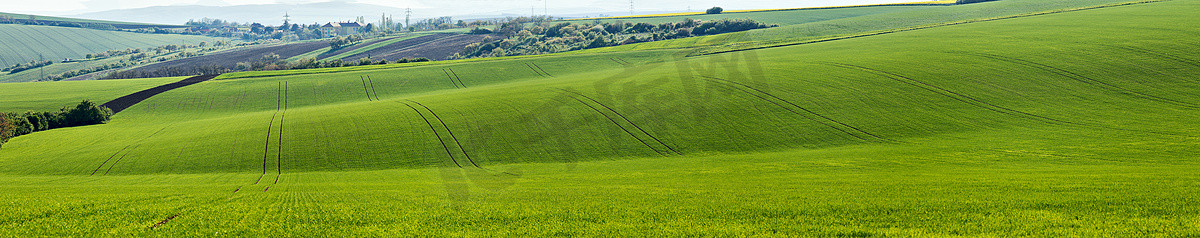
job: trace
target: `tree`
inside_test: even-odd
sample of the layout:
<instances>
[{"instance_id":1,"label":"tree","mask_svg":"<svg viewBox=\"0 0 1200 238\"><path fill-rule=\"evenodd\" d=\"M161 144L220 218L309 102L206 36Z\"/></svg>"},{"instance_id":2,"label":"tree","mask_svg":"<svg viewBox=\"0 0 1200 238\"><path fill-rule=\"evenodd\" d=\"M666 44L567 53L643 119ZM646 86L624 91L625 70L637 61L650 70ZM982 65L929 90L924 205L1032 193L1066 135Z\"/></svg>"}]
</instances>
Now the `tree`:
<instances>
[{"instance_id":1,"label":"tree","mask_svg":"<svg viewBox=\"0 0 1200 238\"><path fill-rule=\"evenodd\" d=\"M68 109L64 108L64 110L62 118L66 127L89 125L106 123L110 118L113 113L110 109L101 106L93 102L86 100L84 100L74 108Z\"/></svg>"},{"instance_id":2,"label":"tree","mask_svg":"<svg viewBox=\"0 0 1200 238\"><path fill-rule=\"evenodd\" d=\"M719 7L715 7L708 9L706 12L706 14L720 14L723 12L723 8Z\"/></svg>"},{"instance_id":3,"label":"tree","mask_svg":"<svg viewBox=\"0 0 1200 238\"><path fill-rule=\"evenodd\" d=\"M7 142L9 138L13 137L14 133L14 128L10 120L7 115L8 114L0 113L0 147L2 147L3 143Z\"/></svg>"}]
</instances>

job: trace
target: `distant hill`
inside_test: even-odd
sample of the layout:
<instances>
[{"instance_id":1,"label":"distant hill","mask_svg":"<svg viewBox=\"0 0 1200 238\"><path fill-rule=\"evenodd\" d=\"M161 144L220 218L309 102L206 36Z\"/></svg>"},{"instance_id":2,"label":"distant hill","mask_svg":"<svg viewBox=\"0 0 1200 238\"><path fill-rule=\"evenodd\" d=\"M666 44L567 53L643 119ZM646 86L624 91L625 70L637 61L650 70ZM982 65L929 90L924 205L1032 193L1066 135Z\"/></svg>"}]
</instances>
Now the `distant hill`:
<instances>
[{"instance_id":1,"label":"distant hill","mask_svg":"<svg viewBox=\"0 0 1200 238\"><path fill-rule=\"evenodd\" d=\"M324 2L322 3L292 4L274 4L223 6L207 6L195 5L173 6L163 6L129 9L113 10L80 14L71 16L81 18L158 23L163 24L185 24L189 19L213 18L238 22L257 22L270 25L277 25L282 22L285 13L291 16L291 22L305 24L352 20L357 16L365 16L371 21L376 21L382 13L392 14L399 19L403 18L404 9L367 4L340 2Z\"/></svg>"},{"instance_id":2,"label":"distant hill","mask_svg":"<svg viewBox=\"0 0 1200 238\"><path fill-rule=\"evenodd\" d=\"M0 12L0 23L5 23L28 24L31 22L36 22L43 25L52 25L67 26L61 23L95 24L103 24L112 26L119 29L132 29L154 27L182 27L182 24L160 24L144 23L120 21L98 20L74 18L46 16L12 13L8 13Z\"/></svg>"},{"instance_id":3,"label":"distant hill","mask_svg":"<svg viewBox=\"0 0 1200 238\"><path fill-rule=\"evenodd\" d=\"M0 64L4 67L27 62L41 58L57 62L47 68L46 73L53 74L74 70L88 66L90 62L68 63L57 63L65 58L80 59L87 54L100 53L110 50L141 49L173 44L185 44L194 45L200 42L210 42L223 41L228 39L202 36L167 34L151 34L66 27L27 25L15 24L0 24L0 59ZM0 74L0 82L15 82L36 80L38 75L13 74L5 72Z\"/></svg>"}]
</instances>

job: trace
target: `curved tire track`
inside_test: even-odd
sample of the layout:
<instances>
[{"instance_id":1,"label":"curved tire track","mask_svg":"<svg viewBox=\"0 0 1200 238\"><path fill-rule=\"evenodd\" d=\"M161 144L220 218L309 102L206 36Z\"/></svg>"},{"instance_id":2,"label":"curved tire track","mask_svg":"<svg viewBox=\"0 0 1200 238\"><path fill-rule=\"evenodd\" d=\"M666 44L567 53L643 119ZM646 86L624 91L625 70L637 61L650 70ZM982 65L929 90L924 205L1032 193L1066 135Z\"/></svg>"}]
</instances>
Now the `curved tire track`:
<instances>
[{"instance_id":1,"label":"curved tire track","mask_svg":"<svg viewBox=\"0 0 1200 238\"><path fill-rule=\"evenodd\" d=\"M567 95L570 98L577 101L582 104L586 106L607 119L627 134L635 139L648 148L659 154L665 157L669 155L652 146L644 140L633 133L628 129L623 126L613 118L594 106L591 105L575 96ZM558 89L565 92L574 93L562 89Z\"/></svg>"},{"instance_id":2,"label":"curved tire track","mask_svg":"<svg viewBox=\"0 0 1200 238\"><path fill-rule=\"evenodd\" d=\"M873 74L886 77L892 80L930 91L961 102L998 113L1033 119L1053 124L1066 124L1081 125L1083 124L1046 117L1000 106L990 103L962 94L955 92L930 84L901 75L880 70L855 65L836 63L827 63L827 65L844 68L862 71Z\"/></svg>"},{"instance_id":3,"label":"curved tire track","mask_svg":"<svg viewBox=\"0 0 1200 238\"><path fill-rule=\"evenodd\" d=\"M454 164L460 168L462 168L462 166L454 157L452 153L432 124L423 113L422 113L415 107L407 103L402 102L398 102L410 108L415 112L419 114L432 131L433 131L439 142L443 147L445 151L450 158Z\"/></svg>"},{"instance_id":4,"label":"curved tire track","mask_svg":"<svg viewBox=\"0 0 1200 238\"><path fill-rule=\"evenodd\" d=\"M874 134L854 126L842 122L820 114L774 95L742 83L709 76L699 76L703 79L706 79L712 82L723 83L729 85L733 88L766 101L805 118L842 132L846 134L864 141L871 141L866 138L842 128L827 123L830 122L848 128L875 139L887 142L899 142L899 141L888 139ZM828 122L818 120L802 113L791 110L791 108L770 100L767 97L773 98L805 112L828 121Z\"/></svg>"},{"instance_id":5,"label":"curved tire track","mask_svg":"<svg viewBox=\"0 0 1200 238\"><path fill-rule=\"evenodd\" d=\"M595 103L600 106L605 108L609 111L618 116L644 134L657 142L661 145L665 147L675 154L682 155L682 154L672 147L668 145L661 140L649 133L636 124L631 121L627 117L608 106L592 98L582 94L575 92L564 90L564 91L575 94L586 99Z\"/></svg>"},{"instance_id":6,"label":"curved tire track","mask_svg":"<svg viewBox=\"0 0 1200 238\"><path fill-rule=\"evenodd\" d=\"M444 129L446 129L452 140L455 142L459 149L465 156L468 160L474 167L481 168L470 156L469 154L461 144L454 134L435 112L428 107L416 101L408 100L408 101L418 105L424 108L431 114L432 114L439 123L442 124Z\"/></svg>"},{"instance_id":7,"label":"curved tire track","mask_svg":"<svg viewBox=\"0 0 1200 238\"><path fill-rule=\"evenodd\" d=\"M1052 66L1044 64L1026 60L991 54L971 52L949 52L952 53L958 53L972 55L1025 66L1035 68L1103 89L1144 99L1183 107L1191 109L1200 109L1200 105L1190 103L1147 94L1118 86L1075 73Z\"/></svg>"},{"instance_id":8,"label":"curved tire track","mask_svg":"<svg viewBox=\"0 0 1200 238\"><path fill-rule=\"evenodd\" d=\"M267 161L269 154L269 146L271 132L274 124L275 119L279 111L281 104L281 96L279 91L282 87L282 82L277 82L277 107L271 118L267 131L267 135L265 141L263 158L262 163L262 171L259 178L255 182L254 184L260 184L261 180L265 176L267 168Z\"/></svg>"}]
</instances>

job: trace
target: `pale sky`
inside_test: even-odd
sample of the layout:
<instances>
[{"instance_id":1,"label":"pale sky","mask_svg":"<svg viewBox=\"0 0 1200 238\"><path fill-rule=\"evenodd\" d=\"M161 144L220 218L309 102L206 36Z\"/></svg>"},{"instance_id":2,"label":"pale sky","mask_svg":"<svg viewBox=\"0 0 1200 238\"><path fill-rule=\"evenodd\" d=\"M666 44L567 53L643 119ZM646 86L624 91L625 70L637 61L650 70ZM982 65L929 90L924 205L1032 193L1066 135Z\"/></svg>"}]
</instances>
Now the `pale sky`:
<instances>
[{"instance_id":1,"label":"pale sky","mask_svg":"<svg viewBox=\"0 0 1200 238\"><path fill-rule=\"evenodd\" d=\"M452 12L456 14L493 11L499 8L507 9L536 7L540 10L548 6L551 15L555 14L555 9L574 12L580 9L594 9L598 12L603 11L628 11L630 2L626 0L334 0L380 5L401 8L428 9ZM0 12L7 12L52 15L64 15L120 9L175 5L199 5L218 6L283 3L327 2L332 0L0 0ZM675 11L691 9L696 11L713 6L721 6L727 9L753 9L825 6L924 1L922 0L634 0L633 4L636 11Z\"/></svg>"}]
</instances>

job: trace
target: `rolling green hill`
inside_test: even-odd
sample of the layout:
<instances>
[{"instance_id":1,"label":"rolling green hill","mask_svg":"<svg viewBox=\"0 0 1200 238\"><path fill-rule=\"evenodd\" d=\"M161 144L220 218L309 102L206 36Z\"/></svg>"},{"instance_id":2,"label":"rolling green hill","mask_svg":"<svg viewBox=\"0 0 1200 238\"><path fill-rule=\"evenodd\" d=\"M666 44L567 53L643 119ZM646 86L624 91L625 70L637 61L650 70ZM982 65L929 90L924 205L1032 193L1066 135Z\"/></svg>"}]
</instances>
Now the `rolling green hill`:
<instances>
[{"instance_id":1,"label":"rolling green hill","mask_svg":"<svg viewBox=\"0 0 1200 238\"><path fill-rule=\"evenodd\" d=\"M624 52L613 49L544 56L436 63L412 67L240 78L228 77L166 92L119 113L109 124L44 131L12 139L0 152L0 196L14 212L0 214L0 229L15 236L100 234L114 236L284 236L292 234L330 234L350 236L568 236L1000 236L1200 236L1200 209L1195 204L1200 133L1200 54L1195 43L1200 0L1172 0L1119 5L956 24L811 43L706 55L659 46ZM1073 4L1049 3L1006 13L1016 14L1081 7ZM801 43L793 27L754 31ZM969 12L935 21L943 22L1004 16ZM987 6L1038 5L1016 0L941 8ZM755 39L733 34L723 44L755 43Z\"/></svg>"},{"instance_id":2,"label":"rolling green hill","mask_svg":"<svg viewBox=\"0 0 1200 238\"><path fill-rule=\"evenodd\" d=\"M148 48L172 44L186 44L193 45L203 42L214 42L222 39L200 36L161 34L149 34L64 27L0 24L0 42L5 42L0 48L0 65L13 65L40 59L39 55L45 59L58 62L66 58L77 59L83 58L87 54L100 53L110 50L115 50Z\"/></svg>"},{"instance_id":3,"label":"rolling green hill","mask_svg":"<svg viewBox=\"0 0 1200 238\"><path fill-rule=\"evenodd\" d=\"M0 12L0 18L19 20L34 20L39 21L62 22L83 23L106 24L119 28L136 28L159 27L181 27L178 25L168 25L158 24L140 23L102 20L85 19L34 15Z\"/></svg>"}]
</instances>

